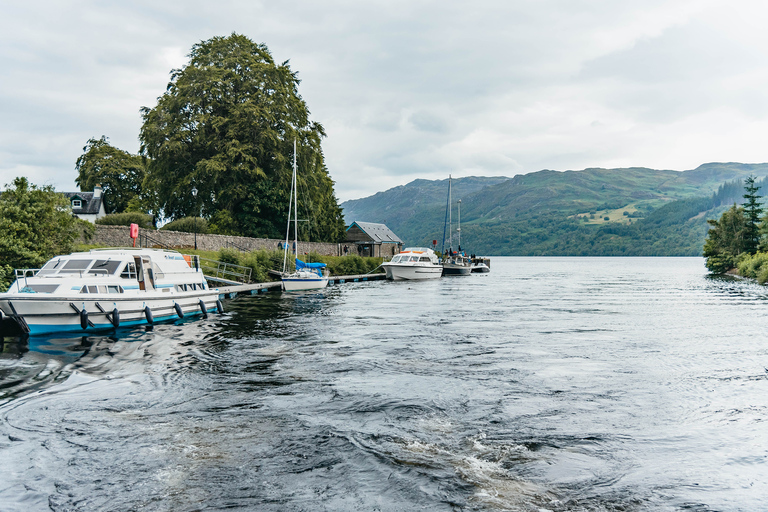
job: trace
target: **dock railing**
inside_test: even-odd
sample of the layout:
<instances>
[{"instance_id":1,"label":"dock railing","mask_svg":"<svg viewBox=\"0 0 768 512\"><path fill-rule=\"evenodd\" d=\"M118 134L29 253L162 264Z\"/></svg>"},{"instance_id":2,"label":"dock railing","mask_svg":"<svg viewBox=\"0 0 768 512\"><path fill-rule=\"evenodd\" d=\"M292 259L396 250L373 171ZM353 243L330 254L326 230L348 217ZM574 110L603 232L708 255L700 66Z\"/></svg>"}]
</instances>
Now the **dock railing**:
<instances>
[{"instance_id":1,"label":"dock railing","mask_svg":"<svg viewBox=\"0 0 768 512\"><path fill-rule=\"evenodd\" d=\"M224 262L203 258L198 258L201 269L206 278L221 282L233 284L246 284L251 282L252 268Z\"/></svg>"}]
</instances>

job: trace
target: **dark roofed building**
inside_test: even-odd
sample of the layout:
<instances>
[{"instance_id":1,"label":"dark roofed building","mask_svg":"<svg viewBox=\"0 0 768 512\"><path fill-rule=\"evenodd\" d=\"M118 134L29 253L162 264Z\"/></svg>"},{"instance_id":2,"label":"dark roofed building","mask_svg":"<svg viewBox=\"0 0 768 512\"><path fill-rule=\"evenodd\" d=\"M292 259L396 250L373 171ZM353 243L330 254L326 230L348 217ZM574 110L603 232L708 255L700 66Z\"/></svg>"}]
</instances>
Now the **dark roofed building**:
<instances>
[{"instance_id":1,"label":"dark roofed building","mask_svg":"<svg viewBox=\"0 0 768 512\"><path fill-rule=\"evenodd\" d=\"M354 221L346 230L346 241L355 245L355 252L362 256L385 257L390 257L400 252L403 246L403 241L384 224L376 223Z\"/></svg>"},{"instance_id":2,"label":"dark roofed building","mask_svg":"<svg viewBox=\"0 0 768 512\"><path fill-rule=\"evenodd\" d=\"M96 185L93 192L66 192L62 193L68 198L72 207L72 213L82 219L94 223L96 219L100 218L106 215L103 199L102 186Z\"/></svg>"}]
</instances>

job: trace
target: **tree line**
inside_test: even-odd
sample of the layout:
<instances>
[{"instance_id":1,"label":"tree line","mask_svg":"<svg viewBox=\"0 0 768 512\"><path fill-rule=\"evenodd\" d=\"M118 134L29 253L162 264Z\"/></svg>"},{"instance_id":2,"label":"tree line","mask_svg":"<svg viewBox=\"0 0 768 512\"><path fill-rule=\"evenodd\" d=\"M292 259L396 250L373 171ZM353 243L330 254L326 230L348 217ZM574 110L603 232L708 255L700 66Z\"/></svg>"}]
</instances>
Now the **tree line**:
<instances>
[{"instance_id":1,"label":"tree line","mask_svg":"<svg viewBox=\"0 0 768 512\"><path fill-rule=\"evenodd\" d=\"M736 270L742 275L758 278L762 282L768 281L768 263L768 247L768 215L763 215L764 208L760 200L762 197L759 193L762 187L752 175L744 180L742 202L740 206L735 203L717 219L708 219L709 228L704 245L703 252L708 270L715 274L722 274Z\"/></svg>"},{"instance_id":2,"label":"tree line","mask_svg":"<svg viewBox=\"0 0 768 512\"><path fill-rule=\"evenodd\" d=\"M255 43L243 35L233 34L228 37L216 37L192 46L188 66L171 72L171 81L154 108L141 108L143 123L139 133L140 151L136 156L112 146L105 136L88 140L76 164L78 186L84 191L91 191L97 183L102 186L107 213L140 212L171 221L192 217L205 219L208 231L221 234L274 238L282 238L285 234L292 168L294 139L297 143L300 214L309 221L302 224L301 238L317 241L342 241L344 234L344 222L324 160L321 143L326 134L322 125L310 120L308 107L298 92L299 78L286 62L277 64L265 45Z\"/></svg>"},{"instance_id":3,"label":"tree line","mask_svg":"<svg viewBox=\"0 0 768 512\"><path fill-rule=\"evenodd\" d=\"M322 125L311 120L309 109L297 90L300 81L287 62L276 63L267 47L235 33L227 37L216 37L192 46L187 66L171 71L170 82L154 108L141 107L142 124L139 135L140 154L132 154L111 145L106 135L88 140L75 164L76 183L84 193L101 184L107 217L103 223L137 222L145 227L162 218L181 230L281 239L285 236L292 169L294 140L297 144L299 215L304 219L298 236L303 240L338 242L344 239L345 226L320 145L326 134ZM68 200L50 186L38 187L21 176L0 193L0 291L13 280L13 268L38 267L53 256L73 252L75 240L94 231L91 225L72 216Z\"/></svg>"}]
</instances>

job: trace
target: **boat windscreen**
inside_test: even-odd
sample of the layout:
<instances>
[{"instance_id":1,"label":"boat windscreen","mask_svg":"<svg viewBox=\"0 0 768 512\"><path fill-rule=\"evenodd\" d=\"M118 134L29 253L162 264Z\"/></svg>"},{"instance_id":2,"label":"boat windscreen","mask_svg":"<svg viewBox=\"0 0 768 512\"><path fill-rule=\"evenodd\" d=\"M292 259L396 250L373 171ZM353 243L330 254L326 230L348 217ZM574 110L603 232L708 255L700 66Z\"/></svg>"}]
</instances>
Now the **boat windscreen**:
<instances>
[{"instance_id":1,"label":"boat windscreen","mask_svg":"<svg viewBox=\"0 0 768 512\"><path fill-rule=\"evenodd\" d=\"M62 263L62 261L60 258L56 258L47 262L44 266L38 273L37 275L40 276L46 275L55 274Z\"/></svg>"},{"instance_id":2,"label":"boat windscreen","mask_svg":"<svg viewBox=\"0 0 768 512\"><path fill-rule=\"evenodd\" d=\"M115 273L115 272L122 262L119 260L96 260L93 266L89 269L88 274L92 274L111 275Z\"/></svg>"},{"instance_id":3,"label":"boat windscreen","mask_svg":"<svg viewBox=\"0 0 768 512\"><path fill-rule=\"evenodd\" d=\"M60 273L79 273L85 270L90 264L94 260L72 259L66 262L63 267Z\"/></svg>"}]
</instances>

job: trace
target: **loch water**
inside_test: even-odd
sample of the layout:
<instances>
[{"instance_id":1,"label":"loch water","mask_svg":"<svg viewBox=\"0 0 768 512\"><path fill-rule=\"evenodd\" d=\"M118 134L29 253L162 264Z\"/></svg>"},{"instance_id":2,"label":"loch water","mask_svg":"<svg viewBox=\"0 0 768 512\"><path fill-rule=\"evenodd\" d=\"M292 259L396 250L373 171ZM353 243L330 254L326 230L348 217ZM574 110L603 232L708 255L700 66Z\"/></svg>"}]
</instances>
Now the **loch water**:
<instances>
[{"instance_id":1,"label":"loch water","mask_svg":"<svg viewBox=\"0 0 768 512\"><path fill-rule=\"evenodd\" d=\"M271 293L226 300L224 315L80 337L3 338L0 355L0 511L68 510L449 511L677 511L768 511L768 290L751 281L708 277L701 258L492 258L492 273L422 282L373 281L332 286L320 293L289 294Z\"/></svg>"}]
</instances>

